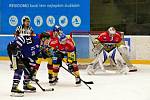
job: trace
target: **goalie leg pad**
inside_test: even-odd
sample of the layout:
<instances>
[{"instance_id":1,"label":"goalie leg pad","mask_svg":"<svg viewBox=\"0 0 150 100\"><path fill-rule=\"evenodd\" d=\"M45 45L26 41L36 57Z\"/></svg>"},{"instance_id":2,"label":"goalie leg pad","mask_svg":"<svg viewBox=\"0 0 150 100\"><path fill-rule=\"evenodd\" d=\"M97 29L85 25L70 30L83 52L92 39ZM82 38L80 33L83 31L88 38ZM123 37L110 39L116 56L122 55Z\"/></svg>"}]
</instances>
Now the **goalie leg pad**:
<instances>
[{"instance_id":1,"label":"goalie leg pad","mask_svg":"<svg viewBox=\"0 0 150 100\"><path fill-rule=\"evenodd\" d=\"M121 55L117 48L114 50L116 51L111 54L114 55L114 59L117 65L119 65L120 62L120 67L122 68L121 71L121 73L128 74L126 73L130 70L129 69L125 61ZM118 62L119 62L119 63L118 64Z\"/></svg>"},{"instance_id":2,"label":"goalie leg pad","mask_svg":"<svg viewBox=\"0 0 150 100\"><path fill-rule=\"evenodd\" d=\"M88 74L91 75L95 74L95 73L98 69L102 69L100 70L105 71L103 64L106 60L107 58L107 53L103 50L92 62L89 66L88 64L87 70L86 68Z\"/></svg>"}]
</instances>

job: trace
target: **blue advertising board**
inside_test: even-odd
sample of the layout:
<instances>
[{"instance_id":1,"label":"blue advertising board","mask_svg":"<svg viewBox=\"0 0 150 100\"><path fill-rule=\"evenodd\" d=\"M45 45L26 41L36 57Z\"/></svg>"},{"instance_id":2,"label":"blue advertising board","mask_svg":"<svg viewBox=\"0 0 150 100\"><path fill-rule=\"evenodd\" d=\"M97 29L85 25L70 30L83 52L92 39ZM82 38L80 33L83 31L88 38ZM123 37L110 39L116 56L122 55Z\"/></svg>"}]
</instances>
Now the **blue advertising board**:
<instances>
[{"instance_id":1,"label":"blue advertising board","mask_svg":"<svg viewBox=\"0 0 150 100\"><path fill-rule=\"evenodd\" d=\"M1 7L0 14L0 34L13 34L11 33L15 32L16 26L21 25L23 17L29 17L31 21L31 23L30 23L33 28L35 33L40 33L47 30L51 30L55 24L62 26L64 33L68 34L72 31L74 30L89 31L90 29L90 0L0 0L0 9Z\"/></svg>"}]
</instances>

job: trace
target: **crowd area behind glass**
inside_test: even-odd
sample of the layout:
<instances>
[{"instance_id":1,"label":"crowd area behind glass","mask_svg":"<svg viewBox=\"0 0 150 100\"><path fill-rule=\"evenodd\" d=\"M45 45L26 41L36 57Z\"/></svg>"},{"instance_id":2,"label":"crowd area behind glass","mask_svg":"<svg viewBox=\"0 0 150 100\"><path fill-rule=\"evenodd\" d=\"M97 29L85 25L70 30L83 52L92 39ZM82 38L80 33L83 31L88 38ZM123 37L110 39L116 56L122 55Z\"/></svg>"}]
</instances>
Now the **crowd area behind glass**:
<instances>
[{"instance_id":1,"label":"crowd area behind glass","mask_svg":"<svg viewBox=\"0 0 150 100\"><path fill-rule=\"evenodd\" d=\"M102 30L100 31L108 30L106 29L110 26L113 26L118 30L124 31L126 35L150 35L150 0L91 0L91 6L90 10L91 20L91 31L97 31Z\"/></svg>"}]
</instances>

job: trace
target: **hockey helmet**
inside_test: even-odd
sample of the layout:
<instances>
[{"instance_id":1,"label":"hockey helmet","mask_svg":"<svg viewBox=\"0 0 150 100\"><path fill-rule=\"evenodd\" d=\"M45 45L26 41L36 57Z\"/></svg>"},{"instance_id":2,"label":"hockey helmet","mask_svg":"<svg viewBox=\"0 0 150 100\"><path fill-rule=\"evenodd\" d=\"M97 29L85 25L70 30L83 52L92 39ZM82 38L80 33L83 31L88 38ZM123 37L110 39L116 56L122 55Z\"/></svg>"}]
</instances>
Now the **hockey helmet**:
<instances>
[{"instance_id":1,"label":"hockey helmet","mask_svg":"<svg viewBox=\"0 0 150 100\"><path fill-rule=\"evenodd\" d=\"M108 30L109 34L115 34L116 33L116 29L114 27L110 27Z\"/></svg>"}]
</instances>

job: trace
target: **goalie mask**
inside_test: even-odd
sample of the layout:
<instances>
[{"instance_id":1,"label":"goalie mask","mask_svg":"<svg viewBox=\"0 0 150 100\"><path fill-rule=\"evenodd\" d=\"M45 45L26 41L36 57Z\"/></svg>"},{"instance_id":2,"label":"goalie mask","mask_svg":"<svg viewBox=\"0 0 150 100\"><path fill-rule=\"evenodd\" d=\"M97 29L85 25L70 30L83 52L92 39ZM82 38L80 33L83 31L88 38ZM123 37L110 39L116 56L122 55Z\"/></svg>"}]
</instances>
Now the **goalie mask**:
<instances>
[{"instance_id":1,"label":"goalie mask","mask_svg":"<svg viewBox=\"0 0 150 100\"><path fill-rule=\"evenodd\" d=\"M116 29L114 27L110 27L108 30L109 34L113 35L114 34L116 33Z\"/></svg>"}]
</instances>

